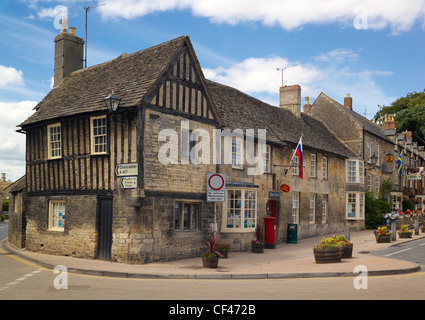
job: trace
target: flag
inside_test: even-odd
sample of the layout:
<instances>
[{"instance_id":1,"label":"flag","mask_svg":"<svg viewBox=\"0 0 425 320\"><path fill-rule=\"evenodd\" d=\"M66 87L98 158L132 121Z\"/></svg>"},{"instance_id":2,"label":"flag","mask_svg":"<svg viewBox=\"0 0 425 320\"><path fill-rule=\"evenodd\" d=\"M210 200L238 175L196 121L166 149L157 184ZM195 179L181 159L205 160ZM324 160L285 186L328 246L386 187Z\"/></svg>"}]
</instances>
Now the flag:
<instances>
[{"instance_id":1,"label":"flag","mask_svg":"<svg viewBox=\"0 0 425 320\"><path fill-rule=\"evenodd\" d=\"M402 162L401 153L398 157L396 164L397 171L401 174L402 174Z\"/></svg>"},{"instance_id":2,"label":"flag","mask_svg":"<svg viewBox=\"0 0 425 320\"><path fill-rule=\"evenodd\" d=\"M295 154L298 158L299 172L299 176L302 180L303 178L303 156L302 139L302 135L299 141L298 145L296 149Z\"/></svg>"}]
</instances>

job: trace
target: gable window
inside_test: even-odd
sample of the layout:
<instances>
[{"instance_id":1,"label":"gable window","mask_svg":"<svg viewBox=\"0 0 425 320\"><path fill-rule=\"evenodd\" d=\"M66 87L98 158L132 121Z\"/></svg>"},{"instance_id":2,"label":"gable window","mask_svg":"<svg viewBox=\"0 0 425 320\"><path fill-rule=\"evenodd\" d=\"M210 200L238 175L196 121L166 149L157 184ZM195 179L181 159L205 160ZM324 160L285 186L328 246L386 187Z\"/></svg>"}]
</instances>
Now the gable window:
<instances>
[{"instance_id":1,"label":"gable window","mask_svg":"<svg viewBox=\"0 0 425 320\"><path fill-rule=\"evenodd\" d=\"M174 224L175 230L194 230L199 229L200 213L200 203L180 202L175 202L175 215L174 219L175 223Z\"/></svg>"},{"instance_id":2,"label":"gable window","mask_svg":"<svg viewBox=\"0 0 425 320\"><path fill-rule=\"evenodd\" d=\"M316 177L316 154L311 154L310 157L310 176L312 177Z\"/></svg>"},{"instance_id":3,"label":"gable window","mask_svg":"<svg viewBox=\"0 0 425 320\"><path fill-rule=\"evenodd\" d=\"M61 200L59 201L50 201L49 204L49 230L56 231L64 231L65 221L65 201Z\"/></svg>"},{"instance_id":4,"label":"gable window","mask_svg":"<svg viewBox=\"0 0 425 320\"><path fill-rule=\"evenodd\" d=\"M47 126L48 136L48 158L50 159L54 159L62 157L61 152L61 123L57 123Z\"/></svg>"},{"instance_id":5,"label":"gable window","mask_svg":"<svg viewBox=\"0 0 425 320\"><path fill-rule=\"evenodd\" d=\"M91 117L91 154L105 154L107 151L107 125L106 116L102 116L98 117Z\"/></svg>"},{"instance_id":6,"label":"gable window","mask_svg":"<svg viewBox=\"0 0 425 320\"><path fill-rule=\"evenodd\" d=\"M232 166L233 168L242 169L243 167L243 141L242 139L237 137L233 137L232 140Z\"/></svg>"},{"instance_id":7,"label":"gable window","mask_svg":"<svg viewBox=\"0 0 425 320\"><path fill-rule=\"evenodd\" d=\"M223 227L228 231L253 231L256 225L257 205L257 191L248 189L230 189L226 191L226 217L223 221Z\"/></svg>"}]
</instances>

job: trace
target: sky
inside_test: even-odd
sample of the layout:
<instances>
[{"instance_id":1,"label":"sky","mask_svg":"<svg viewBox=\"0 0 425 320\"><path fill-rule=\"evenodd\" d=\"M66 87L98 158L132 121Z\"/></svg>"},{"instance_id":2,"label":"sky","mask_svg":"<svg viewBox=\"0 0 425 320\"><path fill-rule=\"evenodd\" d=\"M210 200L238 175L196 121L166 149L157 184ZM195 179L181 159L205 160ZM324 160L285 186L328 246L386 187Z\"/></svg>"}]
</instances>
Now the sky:
<instances>
[{"instance_id":1,"label":"sky","mask_svg":"<svg viewBox=\"0 0 425 320\"><path fill-rule=\"evenodd\" d=\"M371 119L382 105L388 105L396 99L414 91L419 92L425 90L425 0L181 0L91 0L0 0L0 172L5 172L8 179L15 181L25 174L25 135L15 132L17 126L33 113L33 109L52 88L54 53L54 38L60 31L60 17L68 18L68 27L75 27L77 36L85 39L85 14L88 7L87 67L116 58L124 52L132 53L184 35L190 37L206 78L231 86L273 105L278 105L278 92L283 80L284 85L300 85L302 89L302 105L308 95L311 104L322 91L341 104L348 93L353 97L353 110Z\"/></svg>"}]
</instances>

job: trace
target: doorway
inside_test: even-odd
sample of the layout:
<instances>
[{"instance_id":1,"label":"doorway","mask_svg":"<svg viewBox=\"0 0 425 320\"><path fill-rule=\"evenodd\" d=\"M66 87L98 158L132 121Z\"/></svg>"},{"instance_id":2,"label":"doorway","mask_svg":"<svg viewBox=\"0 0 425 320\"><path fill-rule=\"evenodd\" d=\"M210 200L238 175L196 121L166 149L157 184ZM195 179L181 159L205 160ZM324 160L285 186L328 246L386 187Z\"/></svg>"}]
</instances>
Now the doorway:
<instances>
[{"instance_id":1,"label":"doorway","mask_svg":"<svg viewBox=\"0 0 425 320\"><path fill-rule=\"evenodd\" d=\"M112 209L113 197L99 197L98 200L99 205L98 208L98 223L97 227L98 231L98 259L103 260L111 260L112 233Z\"/></svg>"}]
</instances>

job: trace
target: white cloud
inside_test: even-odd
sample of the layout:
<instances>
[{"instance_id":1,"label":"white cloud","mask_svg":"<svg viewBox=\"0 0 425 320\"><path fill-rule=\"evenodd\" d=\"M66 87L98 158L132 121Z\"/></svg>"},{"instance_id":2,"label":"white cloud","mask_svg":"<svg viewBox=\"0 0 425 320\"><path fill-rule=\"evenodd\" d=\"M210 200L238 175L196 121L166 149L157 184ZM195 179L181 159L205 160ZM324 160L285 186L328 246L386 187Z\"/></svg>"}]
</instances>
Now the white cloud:
<instances>
[{"instance_id":1,"label":"white cloud","mask_svg":"<svg viewBox=\"0 0 425 320\"><path fill-rule=\"evenodd\" d=\"M16 126L21 123L34 112L33 109L37 102L33 101L23 101L19 102L0 102L0 172L6 172L8 177L14 181L25 173L25 135L16 132Z\"/></svg>"},{"instance_id":2,"label":"white cloud","mask_svg":"<svg viewBox=\"0 0 425 320\"><path fill-rule=\"evenodd\" d=\"M16 70L15 68L11 67L6 67L2 65L0 65L0 88L4 88L8 85L21 85L23 84L23 80L22 75L23 75L22 71Z\"/></svg>"},{"instance_id":3,"label":"white cloud","mask_svg":"<svg viewBox=\"0 0 425 320\"><path fill-rule=\"evenodd\" d=\"M387 94L377 83L377 78L394 75L391 71L360 69L356 62L360 59L360 55L349 49L341 49L333 50L313 58L314 64L300 61L290 61L283 57L257 58L248 58L227 68L203 69L205 77L211 80L231 86L273 105L278 105L279 86L281 85L281 71L275 68L284 68L283 77L284 85L300 85L302 89L302 96L310 96L310 104L322 91L342 104L344 96L348 93L353 97L353 104L354 110L363 115L367 108L367 118L370 118L378 111L377 105L389 104L395 99Z\"/></svg>"},{"instance_id":4,"label":"white cloud","mask_svg":"<svg viewBox=\"0 0 425 320\"><path fill-rule=\"evenodd\" d=\"M221 67L214 69L203 69L205 77L211 80L231 86L247 93L259 93L276 94L282 81L282 71L276 69L278 68L283 69L283 79L284 85L298 84L304 87L308 93L308 88L312 86L314 82L322 78L322 72L311 65L288 61L287 59L280 57L272 57L270 58L249 58L239 63L233 65L226 69Z\"/></svg>"},{"instance_id":5,"label":"white cloud","mask_svg":"<svg viewBox=\"0 0 425 320\"><path fill-rule=\"evenodd\" d=\"M97 8L105 18L121 18L131 19L153 13L174 10L190 10L194 15L209 18L212 22L232 24L247 22L258 22L268 26L273 26L277 25L288 31L309 24L329 24L336 23L348 26L356 27L355 24L360 22L361 26L366 26L371 29L379 29L389 28L395 33L408 30L417 22L423 21L425 10L425 0L388 0L384 3L380 0L300 0L296 1L288 0L199 0L195 1L191 0L109 0L106 6Z\"/></svg>"}]
</instances>

